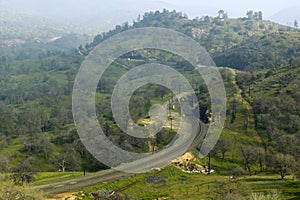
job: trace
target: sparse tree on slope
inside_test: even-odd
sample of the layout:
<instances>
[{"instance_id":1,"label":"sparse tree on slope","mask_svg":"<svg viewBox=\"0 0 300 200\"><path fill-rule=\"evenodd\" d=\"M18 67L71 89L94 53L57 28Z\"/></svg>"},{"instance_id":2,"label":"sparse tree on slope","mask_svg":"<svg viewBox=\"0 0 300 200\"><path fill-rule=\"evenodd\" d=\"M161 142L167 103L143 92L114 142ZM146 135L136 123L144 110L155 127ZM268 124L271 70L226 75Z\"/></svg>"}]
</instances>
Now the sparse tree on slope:
<instances>
[{"instance_id":1,"label":"sparse tree on slope","mask_svg":"<svg viewBox=\"0 0 300 200\"><path fill-rule=\"evenodd\" d=\"M285 176L291 173L295 170L296 162L293 156L286 154L288 155L282 154L278 154L274 156L275 161L274 164L274 168L280 175L282 181L285 177Z\"/></svg>"},{"instance_id":2,"label":"sparse tree on slope","mask_svg":"<svg viewBox=\"0 0 300 200\"><path fill-rule=\"evenodd\" d=\"M297 28L298 28L298 21L296 19L294 22L294 27Z\"/></svg>"}]
</instances>

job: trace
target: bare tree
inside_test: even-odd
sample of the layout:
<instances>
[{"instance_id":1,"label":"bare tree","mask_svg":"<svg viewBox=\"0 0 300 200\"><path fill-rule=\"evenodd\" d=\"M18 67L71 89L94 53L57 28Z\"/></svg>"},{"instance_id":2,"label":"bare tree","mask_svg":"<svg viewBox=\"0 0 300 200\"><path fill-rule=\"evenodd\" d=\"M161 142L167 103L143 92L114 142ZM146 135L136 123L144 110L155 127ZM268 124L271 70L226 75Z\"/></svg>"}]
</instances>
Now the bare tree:
<instances>
[{"instance_id":1,"label":"bare tree","mask_svg":"<svg viewBox=\"0 0 300 200\"><path fill-rule=\"evenodd\" d=\"M294 27L297 28L299 27L298 22L296 19L294 22Z\"/></svg>"},{"instance_id":2,"label":"bare tree","mask_svg":"<svg viewBox=\"0 0 300 200\"><path fill-rule=\"evenodd\" d=\"M234 98L233 98L231 99L230 99L229 103L229 107L230 111L229 111L231 114L231 123L233 123L235 121L236 117L236 113L239 102L239 101Z\"/></svg>"},{"instance_id":3,"label":"bare tree","mask_svg":"<svg viewBox=\"0 0 300 200\"><path fill-rule=\"evenodd\" d=\"M246 16L247 14L248 19L253 19L253 14L254 14L253 10L249 10L251 11L247 11Z\"/></svg>"},{"instance_id":4,"label":"bare tree","mask_svg":"<svg viewBox=\"0 0 300 200\"><path fill-rule=\"evenodd\" d=\"M222 139L224 140L219 140L216 146L216 150L221 152L222 157L221 157L223 161L225 157L225 153L229 151L230 151L230 150L232 146L230 141L228 140L226 140Z\"/></svg>"},{"instance_id":5,"label":"bare tree","mask_svg":"<svg viewBox=\"0 0 300 200\"><path fill-rule=\"evenodd\" d=\"M80 162L78 153L75 150L72 146L73 145L65 145L63 152L58 155L56 160L57 164L60 168L61 171L64 172L68 169L71 170L78 170L80 167Z\"/></svg>"},{"instance_id":6,"label":"bare tree","mask_svg":"<svg viewBox=\"0 0 300 200\"><path fill-rule=\"evenodd\" d=\"M263 15L262 11L259 11L258 14L258 20L263 20Z\"/></svg>"},{"instance_id":7,"label":"bare tree","mask_svg":"<svg viewBox=\"0 0 300 200\"><path fill-rule=\"evenodd\" d=\"M274 168L280 175L282 180L284 179L286 175L291 173L295 170L296 162L293 156L292 156L288 154L278 154L274 156L275 161L274 164Z\"/></svg>"},{"instance_id":8,"label":"bare tree","mask_svg":"<svg viewBox=\"0 0 300 200\"><path fill-rule=\"evenodd\" d=\"M251 168L251 164L253 164L255 160L255 156L254 147L250 145L246 146L240 148L242 155L243 159L244 169L245 170L249 171L251 177L252 173Z\"/></svg>"},{"instance_id":9,"label":"bare tree","mask_svg":"<svg viewBox=\"0 0 300 200\"><path fill-rule=\"evenodd\" d=\"M0 174L2 172L6 172L8 167L8 160L6 156L2 155L0 155Z\"/></svg>"},{"instance_id":10,"label":"bare tree","mask_svg":"<svg viewBox=\"0 0 300 200\"><path fill-rule=\"evenodd\" d=\"M265 156L265 150L260 148L257 150L257 158L260 170L260 172L262 172L264 168L266 159Z\"/></svg>"},{"instance_id":11,"label":"bare tree","mask_svg":"<svg viewBox=\"0 0 300 200\"><path fill-rule=\"evenodd\" d=\"M219 10L218 13L218 18L223 19L224 17L225 11L223 10Z\"/></svg>"},{"instance_id":12,"label":"bare tree","mask_svg":"<svg viewBox=\"0 0 300 200\"><path fill-rule=\"evenodd\" d=\"M23 185L24 183L28 183L32 181L33 180L37 170L35 168L33 165L34 159L33 157L30 157L25 160L19 165L16 166L11 169L11 178L14 184L19 185Z\"/></svg>"}]
</instances>

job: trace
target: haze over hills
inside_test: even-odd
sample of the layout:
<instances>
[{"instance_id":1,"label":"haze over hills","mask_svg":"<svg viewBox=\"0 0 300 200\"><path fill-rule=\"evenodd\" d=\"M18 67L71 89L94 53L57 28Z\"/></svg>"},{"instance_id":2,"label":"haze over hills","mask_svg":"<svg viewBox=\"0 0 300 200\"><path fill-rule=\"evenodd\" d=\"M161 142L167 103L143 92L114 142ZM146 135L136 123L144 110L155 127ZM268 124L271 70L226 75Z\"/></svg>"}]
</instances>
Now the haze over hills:
<instances>
[{"instance_id":1,"label":"haze over hills","mask_svg":"<svg viewBox=\"0 0 300 200\"><path fill-rule=\"evenodd\" d=\"M4 9L0 7L0 11L1 15L0 20L0 47L4 46L9 47L17 45L25 45L28 43L36 43L40 45L46 44L46 43L50 44L54 47L71 49L73 48L77 48L80 44L84 44L90 41L92 38L91 34L86 34L83 32L92 33L91 29L85 28L80 27L75 25L59 23L60 22L43 17L36 17L32 15L27 14L23 14L15 11Z\"/></svg>"},{"instance_id":2,"label":"haze over hills","mask_svg":"<svg viewBox=\"0 0 300 200\"><path fill-rule=\"evenodd\" d=\"M47 184L54 181L61 181L63 175L75 170L78 176L82 176L82 172L92 172L108 168L91 156L82 144L72 119L72 93L75 76L83 60L102 41L116 34L129 29L145 27L157 27L168 28L182 32L191 37L202 45L218 65L223 78L228 100L226 120L221 138L208 158L199 158L180 167L174 165L125 180L124 184L118 181L98 186L112 189L114 194L124 193L142 199L170 198L174 199L197 199L201 198L222 199L226 196L231 199L249 199L251 194L259 192L273 194L275 190L279 199L299 198L300 180L299 160L300 156L300 86L300 30L252 16L234 19L224 16L216 17L217 9L212 15L190 20L184 13L165 10L161 12L153 10L144 14L133 25L116 22L121 25L95 36L93 40L76 47L74 43L77 35L66 35L67 40L57 38L52 42L41 43L36 39L42 36L46 38L72 33L72 27L56 24L50 21L6 12L0 36L5 40L9 38L23 38L29 42L19 45L0 45L0 173L12 174L16 184L23 181L22 177L29 181L35 176L38 180L33 184ZM96 102L97 118L106 135L115 145L132 152L145 152L163 149L176 134L176 122L172 128L172 118L179 116L179 106L174 107L167 124L154 138L140 140L123 133L118 127L111 110L111 94L118 79L134 67L151 62L159 63L171 66L186 77L195 91L198 101L194 107L200 111L200 120L207 125L211 122L209 93L202 79L184 59L174 53L153 49L137 49L116 59L103 74L96 91ZM155 104L170 103L170 90L155 84L144 86L136 90L131 99L129 107L132 118L138 125L145 126L149 121L149 109ZM47 7L43 4L45 13L51 16L57 7L57 20L61 22L73 13L59 15L68 1L60 3L56 0ZM97 15L97 11L88 13L79 6L82 1L68 5L77 9L75 21L86 20L83 15ZM215 171L214 177L190 172L195 169L196 164L210 171L211 166ZM29 0L22 4L14 4L20 8L28 3L31 9L39 5L33 0ZM90 199L95 186L82 190L86 199ZM110 8L114 7L122 15L118 5L114 5L113 0L105 4ZM52 49L54 43L69 50ZM128 5L129 1L119 4L131 8L138 4ZM70 188L59 183L59 187L70 191ZM80 181L72 180L70 185L77 185ZM4 185L0 176L0 189ZM36 176L35 172L40 172L41 176ZM95 21L90 24L96 24L101 21Z\"/></svg>"},{"instance_id":3,"label":"haze over hills","mask_svg":"<svg viewBox=\"0 0 300 200\"><path fill-rule=\"evenodd\" d=\"M300 10L300 5L297 6L284 9L273 15L269 17L269 19L282 24L290 26L294 26L294 21L297 20L299 24L300 20L300 14L299 16Z\"/></svg>"},{"instance_id":4,"label":"haze over hills","mask_svg":"<svg viewBox=\"0 0 300 200\"><path fill-rule=\"evenodd\" d=\"M130 27L124 26L96 36L92 42L82 46L73 52L48 51L46 47L34 42L17 48L5 47L1 48L0 68L3 72L0 77L0 101L9 103L11 107L7 108L6 113L11 108L14 114L10 117L15 121L6 127L0 127L0 132L7 134L12 130L34 134L36 131L40 135L48 134L50 143L59 147L62 141L73 142L76 132L73 128L70 108L71 104L70 98L74 77L81 62L95 46L105 39L129 28L148 27L159 27L170 28L184 33L194 38L206 49L220 66L228 66L242 70L249 69L275 68L290 65L297 65L299 54L299 33L296 29L292 29L272 22L256 19L223 19L210 17L196 20L190 20L181 13L165 10L161 12L148 12L141 20ZM113 75L108 75L101 85L100 91L110 91L111 87L116 79L116 74L124 72L125 68L120 68L120 63L125 64L143 63L147 60L154 60L170 63L180 69L189 68L182 60L164 53L154 53L154 57L149 57L148 52L136 52L130 61L122 58L115 65ZM23 129L22 120L26 121L27 117L18 120L23 114L26 116L31 113L33 122L39 118L34 116L42 114L45 118L41 125L32 130ZM107 94L104 94L99 110L103 110L111 126L111 134L115 134L119 132L110 121L110 112L107 105ZM54 164L42 161L40 168L53 170ZM21 155L31 154L35 152L29 149L27 153L20 148ZM136 108L137 119L144 116L138 116L140 109ZM113 136L116 141L125 139ZM23 141L16 140L16 145L20 145ZM60 130L60 136L56 135L56 130ZM38 112L31 105L36 105ZM19 128L12 127L14 123ZM47 113L51 113L48 117Z\"/></svg>"},{"instance_id":5,"label":"haze over hills","mask_svg":"<svg viewBox=\"0 0 300 200\"><path fill-rule=\"evenodd\" d=\"M62 1L56 0L45 2L46 1L32 0L25 1L19 0L2 0L2 4L0 1L0 7L28 14L37 17L41 17L50 19L59 23L70 24L87 28L86 33L103 32L113 28L117 25L126 22L130 23L137 18L137 16L151 10L161 10L165 8L169 10L176 10L187 14L190 18L201 17L206 15L211 16L217 16L218 10L222 9L229 13L229 17L240 17L245 16L247 10L260 10L264 13L264 17L271 20L282 23L285 25L288 23L292 24L296 17L296 13L299 12L299 7L295 7L295 2L291 0L282 5L281 1L276 7L272 8L268 5L268 1L263 3L256 1L252 1L252 3L245 3L243 7L236 6L234 2L228 2L216 1L212 2L208 1L198 1L190 0L183 2L178 1L162 0L159 1L155 0L142 1L134 0L117 0L107 1L87 0L89 1L79 0L75 2L68 0ZM295 14L291 14L290 10L284 10L280 11L278 7L280 3L281 6L288 7L294 6L293 9ZM92 27L93 31L87 29Z\"/></svg>"},{"instance_id":6,"label":"haze over hills","mask_svg":"<svg viewBox=\"0 0 300 200\"><path fill-rule=\"evenodd\" d=\"M120 0L108 1L88 1L80 0L75 3L70 0L63 1L55 0L47 3L36 0L30 0L25 2L17 0L10 1L4 1L3 6L4 8L16 10L16 11L26 13L34 16L47 18L62 23L67 23L83 27L93 27L93 29L99 33L113 28L117 25L127 21L131 23L138 15L150 10L157 9L161 9L167 7L171 7L170 4L159 1L152 2L150 3L133 0L125 1Z\"/></svg>"}]
</instances>

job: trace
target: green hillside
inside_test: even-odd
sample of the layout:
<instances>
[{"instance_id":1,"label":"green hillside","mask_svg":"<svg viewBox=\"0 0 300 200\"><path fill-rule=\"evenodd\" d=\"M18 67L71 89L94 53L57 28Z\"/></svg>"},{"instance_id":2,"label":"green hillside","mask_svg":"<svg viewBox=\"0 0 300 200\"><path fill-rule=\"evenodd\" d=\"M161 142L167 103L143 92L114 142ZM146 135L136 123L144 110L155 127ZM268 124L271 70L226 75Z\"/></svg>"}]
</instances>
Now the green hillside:
<instances>
[{"instance_id":1,"label":"green hillside","mask_svg":"<svg viewBox=\"0 0 300 200\"><path fill-rule=\"evenodd\" d=\"M133 28L150 27L159 27L168 28L179 31L188 35L200 43L210 54L218 66L225 66L240 69L263 69L271 67L277 67L288 63L290 58L299 56L300 36L299 30L272 22L260 19L244 18L232 19L224 17L220 18L216 18L205 16L191 20L187 18L184 14L173 11L164 10L160 13L159 11L146 13L141 20L139 17L132 27L125 23L121 26L116 26L116 29L96 36L93 43L87 45L87 50L107 38L119 32Z\"/></svg>"},{"instance_id":2,"label":"green hillside","mask_svg":"<svg viewBox=\"0 0 300 200\"><path fill-rule=\"evenodd\" d=\"M205 175L197 173L185 173L173 165L168 166L160 171L153 171L122 180L106 183L96 186L86 188L74 196L92 199L91 193L99 195L99 198L107 198L111 192L115 191L111 198L146 199L164 198L177 199L298 199L300 185L296 178L299 173L297 169L299 157L299 119L299 74L300 67L283 67L275 69L252 73L250 91L247 78L251 73L242 71L237 71L227 68L219 68L224 79L228 98L228 109L227 119L220 140L210 155L211 159L210 166L216 171L209 175ZM208 158L199 159L195 162L203 166L208 165ZM284 85L279 84L283 79L290 79ZM274 110L282 114L273 114ZM194 155L198 155L195 150Z\"/></svg>"},{"instance_id":3,"label":"green hillside","mask_svg":"<svg viewBox=\"0 0 300 200\"><path fill-rule=\"evenodd\" d=\"M82 62L97 44L122 31L143 27L162 27L174 29L189 35L201 44L210 54L218 66L224 81L227 97L227 117L220 140L208 157L199 159L195 162L202 166L209 166L216 171L209 175L184 173L173 165L168 166L160 172L151 172L135 176L131 178L84 189L85 199L91 199L89 193L98 190L106 192L114 190L117 194L139 199L151 199L168 197L172 199L220 199L226 195L229 199L249 199L251 195L269 194L285 199L299 198L299 166L300 150L299 146L300 136L300 92L299 88L300 74L300 34L298 30L260 19L230 19L226 17L204 17L191 20L181 13L165 10L146 13L142 18L138 18L131 26L125 23L115 29L99 35L90 43L80 45L77 49L69 50L77 41L77 35L71 35L51 43L42 44L36 41L31 41L15 46L1 45L0 74L0 172L9 173L16 184L36 179L36 184L59 181L59 170L63 176L69 178L80 176L78 172L93 172L108 168L93 158L81 143L72 119L72 92L75 76ZM113 118L110 101L113 88L122 75L132 68L150 61L172 66L189 80L198 98L199 118L208 126L211 108L208 91L201 77L194 71L189 63L179 56L168 52L150 49L138 49L116 59L105 73L97 88L96 101L97 117L108 138L121 148L137 152L149 152L149 139L137 139L122 133ZM158 103L163 104L172 100L170 91L162 86L147 85L138 89L131 98L130 113L137 124L144 125L149 118L148 113L151 106ZM167 125L158 135L153 143L159 148L165 146L174 136L177 127L171 130ZM180 114L177 108L172 111L175 116ZM192 152L197 156L197 148ZM227 180L230 175L233 179Z\"/></svg>"},{"instance_id":4,"label":"green hillside","mask_svg":"<svg viewBox=\"0 0 300 200\"><path fill-rule=\"evenodd\" d=\"M217 65L224 66L228 66L233 68L253 70L258 69L264 69L272 67L277 67L284 66L288 65L293 57L299 57L299 46L300 36L299 32L280 32L276 33L267 34L262 36L253 36L239 44L230 48L226 51L219 53L213 57Z\"/></svg>"}]
</instances>

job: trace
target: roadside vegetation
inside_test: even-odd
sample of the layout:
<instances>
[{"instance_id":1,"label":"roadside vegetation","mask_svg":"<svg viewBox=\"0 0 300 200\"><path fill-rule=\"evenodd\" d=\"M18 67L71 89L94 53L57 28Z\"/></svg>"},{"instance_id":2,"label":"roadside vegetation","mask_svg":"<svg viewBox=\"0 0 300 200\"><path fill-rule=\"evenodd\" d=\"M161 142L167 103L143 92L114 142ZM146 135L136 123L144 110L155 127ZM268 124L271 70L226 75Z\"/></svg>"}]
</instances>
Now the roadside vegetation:
<instances>
[{"instance_id":1,"label":"roadside vegetation","mask_svg":"<svg viewBox=\"0 0 300 200\"><path fill-rule=\"evenodd\" d=\"M231 19L221 10L216 17L205 16L191 20L181 13L173 11L164 10L147 13L135 21L132 26L125 23L95 37L93 41L71 51L30 41L10 47L2 45L0 63L0 172L4 174L2 178L1 197L10 198L2 195L24 195L21 199L40 199L42 194L32 189L32 185L44 185L74 178L109 168L92 157L82 144L73 123L71 108L72 101L71 97L74 79L82 61L99 43L117 33L135 28L152 26L169 28L180 31L194 38L209 52L218 66L224 81L227 95L227 117L220 140L207 158L198 159L197 164L214 169L214 173L207 175L195 173L186 173L171 165L158 172L139 174L133 177L83 189L78 195L86 199L152 199L161 198L184 199L291 199L299 197L300 123L300 73L299 30L263 20L260 13L247 13L246 17L238 19ZM150 49L137 49L115 60L99 82L96 97L96 109L99 122L108 138L120 147L128 151L147 152L165 145L175 136L176 124L171 129L170 122L150 142L146 139L137 139L123 134L114 121L110 106L111 91L121 76L133 67L150 62L155 62L172 66L187 78L195 91L199 101L200 119L204 124L209 125L211 108L208 91L201 76L197 75L189 63L179 56L168 52ZM130 110L133 120L142 127L149 122L149 109L153 104L169 102L169 112L179 116L178 102L173 99L169 89L154 85L147 85L138 89L133 95L130 101ZM197 157L197 148L193 152Z\"/></svg>"}]
</instances>

